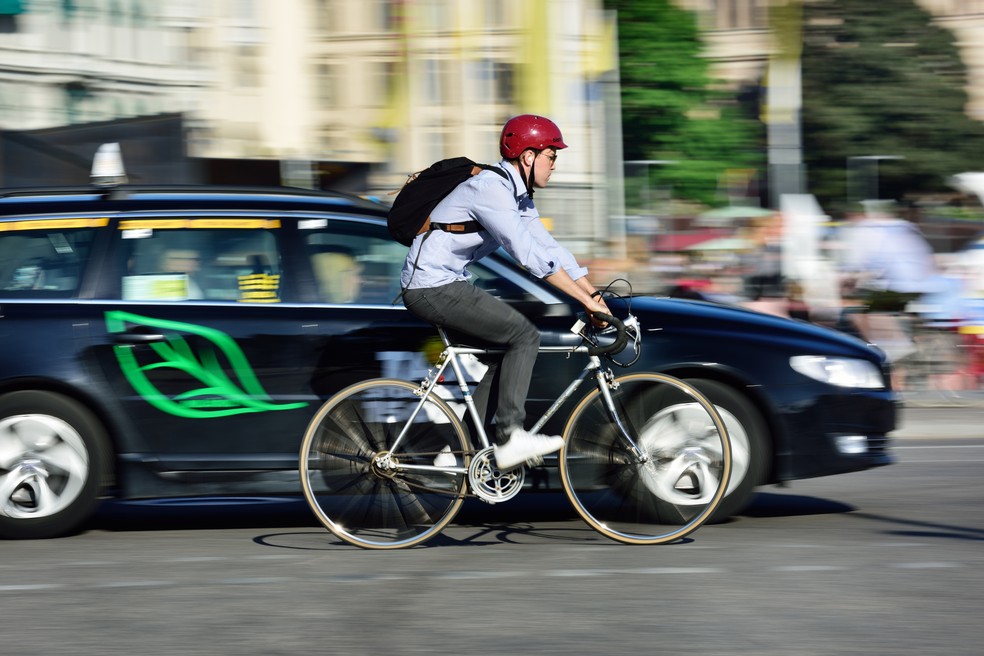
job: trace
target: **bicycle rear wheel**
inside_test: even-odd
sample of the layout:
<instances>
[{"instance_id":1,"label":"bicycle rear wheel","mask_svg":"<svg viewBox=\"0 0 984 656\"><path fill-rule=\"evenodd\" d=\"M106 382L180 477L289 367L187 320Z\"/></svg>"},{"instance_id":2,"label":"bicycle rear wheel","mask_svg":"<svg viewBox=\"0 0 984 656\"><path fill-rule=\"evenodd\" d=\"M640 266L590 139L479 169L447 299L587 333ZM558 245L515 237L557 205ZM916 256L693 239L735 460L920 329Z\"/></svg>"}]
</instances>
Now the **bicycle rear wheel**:
<instances>
[{"instance_id":1,"label":"bicycle rear wheel","mask_svg":"<svg viewBox=\"0 0 984 656\"><path fill-rule=\"evenodd\" d=\"M414 546L436 535L450 522L461 507L467 487L468 452L465 430L452 408L435 394L429 395L396 452L390 450L420 401L415 384L395 379L375 379L353 385L329 399L314 416L304 436L300 453L301 483L306 500L322 524L342 540L364 548L391 549Z\"/></svg>"},{"instance_id":2,"label":"bicycle rear wheel","mask_svg":"<svg viewBox=\"0 0 984 656\"><path fill-rule=\"evenodd\" d=\"M560 471L565 492L582 519L605 536L621 542L633 544L660 544L676 541L693 532L711 517L726 493L732 465L731 447L723 421L714 406L694 387L671 376L647 373L616 377L617 388L611 390L619 420L646 458L644 462L635 454L607 412L602 395L596 388L574 410L565 430L565 445L560 458Z\"/></svg>"}]
</instances>

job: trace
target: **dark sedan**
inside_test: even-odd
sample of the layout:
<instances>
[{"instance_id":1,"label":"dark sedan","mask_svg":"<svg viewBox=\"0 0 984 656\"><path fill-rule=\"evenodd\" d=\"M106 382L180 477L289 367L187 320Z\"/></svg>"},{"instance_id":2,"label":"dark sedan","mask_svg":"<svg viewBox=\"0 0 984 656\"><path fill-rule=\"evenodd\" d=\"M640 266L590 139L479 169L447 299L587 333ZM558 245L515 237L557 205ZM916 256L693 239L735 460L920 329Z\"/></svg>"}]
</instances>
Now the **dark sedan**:
<instances>
[{"instance_id":1,"label":"dark sedan","mask_svg":"<svg viewBox=\"0 0 984 656\"><path fill-rule=\"evenodd\" d=\"M378 375L416 380L425 374L435 337L433 328L412 318L395 299L406 249L388 237L380 204L346 196L285 189L141 188L124 186L109 193L96 189L0 191L0 537L55 537L80 527L104 495L129 498L237 494L298 494L297 452L306 424L323 400L350 383ZM761 484L854 471L890 463L887 434L895 427L896 403L882 353L849 336L816 326L716 304L678 299L637 297L609 304L619 314L628 302L644 328L644 349L632 370L666 372L695 383L723 410L735 447L735 470L725 512L736 513ZM536 319L545 334L568 331L575 317L567 300L497 255L472 268L475 281ZM537 416L566 384L577 364L553 353L538 360L529 405L530 416ZM546 429L561 432L564 412Z\"/></svg>"}]
</instances>

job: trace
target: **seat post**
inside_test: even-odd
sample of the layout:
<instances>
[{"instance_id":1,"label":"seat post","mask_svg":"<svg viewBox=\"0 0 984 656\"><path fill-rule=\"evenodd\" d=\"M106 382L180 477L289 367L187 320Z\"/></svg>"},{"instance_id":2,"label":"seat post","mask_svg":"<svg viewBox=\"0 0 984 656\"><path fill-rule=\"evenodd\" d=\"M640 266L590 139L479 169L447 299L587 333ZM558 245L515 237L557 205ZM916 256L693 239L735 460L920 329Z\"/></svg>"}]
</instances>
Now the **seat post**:
<instances>
[{"instance_id":1,"label":"seat post","mask_svg":"<svg viewBox=\"0 0 984 656\"><path fill-rule=\"evenodd\" d=\"M447 334L443 327L435 325L436 328L445 348L450 347L451 343Z\"/></svg>"}]
</instances>

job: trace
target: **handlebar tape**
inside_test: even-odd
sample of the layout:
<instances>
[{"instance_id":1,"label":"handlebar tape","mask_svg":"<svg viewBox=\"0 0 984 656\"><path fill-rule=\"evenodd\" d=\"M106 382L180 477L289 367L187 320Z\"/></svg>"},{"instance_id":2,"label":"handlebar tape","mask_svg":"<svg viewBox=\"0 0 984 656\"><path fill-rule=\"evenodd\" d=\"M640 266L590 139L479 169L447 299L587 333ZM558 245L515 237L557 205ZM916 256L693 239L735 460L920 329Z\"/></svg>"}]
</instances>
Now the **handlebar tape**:
<instances>
[{"instance_id":1,"label":"handlebar tape","mask_svg":"<svg viewBox=\"0 0 984 656\"><path fill-rule=\"evenodd\" d=\"M626 347L628 340L626 329L623 322L619 319L613 316L600 312L595 312L591 315L596 319L607 322L615 328L617 333L615 341L608 345L604 346L595 346L589 347L587 351L589 355L595 355L616 354L622 351Z\"/></svg>"}]
</instances>

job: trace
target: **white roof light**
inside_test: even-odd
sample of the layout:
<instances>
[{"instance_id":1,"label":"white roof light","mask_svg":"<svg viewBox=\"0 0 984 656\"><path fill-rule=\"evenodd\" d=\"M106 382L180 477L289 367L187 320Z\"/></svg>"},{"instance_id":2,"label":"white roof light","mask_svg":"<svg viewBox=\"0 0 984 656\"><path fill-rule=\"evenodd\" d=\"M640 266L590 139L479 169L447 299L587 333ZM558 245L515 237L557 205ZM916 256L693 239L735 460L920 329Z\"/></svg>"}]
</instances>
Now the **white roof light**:
<instances>
[{"instance_id":1,"label":"white roof light","mask_svg":"<svg viewBox=\"0 0 984 656\"><path fill-rule=\"evenodd\" d=\"M90 178L91 185L101 187L111 187L126 183L127 179L123 164L119 143L107 143L101 145L97 150L94 157Z\"/></svg>"}]
</instances>

